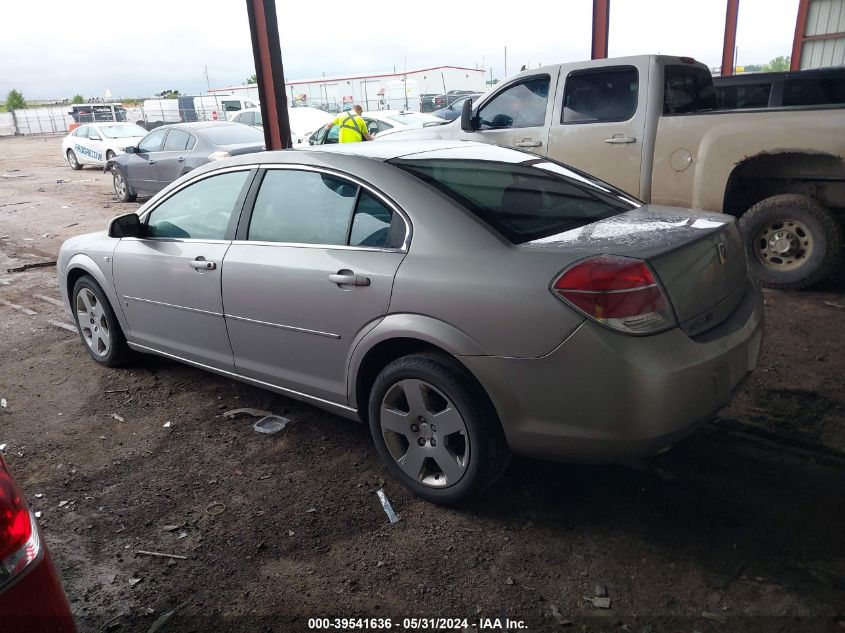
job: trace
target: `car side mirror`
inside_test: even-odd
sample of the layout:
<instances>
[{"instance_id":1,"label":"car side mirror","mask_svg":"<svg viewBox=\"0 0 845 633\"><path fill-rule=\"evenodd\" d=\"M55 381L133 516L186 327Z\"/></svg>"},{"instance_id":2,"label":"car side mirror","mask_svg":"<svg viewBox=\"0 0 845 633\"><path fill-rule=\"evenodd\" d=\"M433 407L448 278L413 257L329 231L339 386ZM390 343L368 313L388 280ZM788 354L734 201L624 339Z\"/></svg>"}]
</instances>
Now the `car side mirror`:
<instances>
[{"instance_id":1,"label":"car side mirror","mask_svg":"<svg viewBox=\"0 0 845 633\"><path fill-rule=\"evenodd\" d=\"M473 118L472 109L472 104L468 100L464 102L461 114L461 129L465 132L473 132L477 129L476 122Z\"/></svg>"},{"instance_id":2,"label":"car side mirror","mask_svg":"<svg viewBox=\"0 0 845 633\"><path fill-rule=\"evenodd\" d=\"M133 154L137 152L137 148L134 146L128 146L124 148L124 152L127 154Z\"/></svg>"},{"instance_id":3,"label":"car side mirror","mask_svg":"<svg viewBox=\"0 0 845 633\"><path fill-rule=\"evenodd\" d=\"M108 236L112 238L137 237L141 237L142 231L142 227L139 216L135 213L131 213L117 217L111 220L108 230Z\"/></svg>"}]
</instances>

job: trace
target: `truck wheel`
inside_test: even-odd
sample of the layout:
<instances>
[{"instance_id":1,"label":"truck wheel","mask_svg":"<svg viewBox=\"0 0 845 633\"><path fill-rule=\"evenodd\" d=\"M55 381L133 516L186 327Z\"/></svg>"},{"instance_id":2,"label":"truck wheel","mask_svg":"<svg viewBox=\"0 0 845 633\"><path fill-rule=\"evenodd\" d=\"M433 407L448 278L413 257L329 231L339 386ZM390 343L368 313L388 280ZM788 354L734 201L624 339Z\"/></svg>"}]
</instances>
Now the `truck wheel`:
<instances>
[{"instance_id":1,"label":"truck wheel","mask_svg":"<svg viewBox=\"0 0 845 633\"><path fill-rule=\"evenodd\" d=\"M808 196L796 194L783 194L767 198L752 206L739 220L747 248L749 268L762 285L772 288L790 290L808 288L822 279L835 265L842 246L841 228L837 220L827 208L815 199Z\"/></svg>"}]
</instances>

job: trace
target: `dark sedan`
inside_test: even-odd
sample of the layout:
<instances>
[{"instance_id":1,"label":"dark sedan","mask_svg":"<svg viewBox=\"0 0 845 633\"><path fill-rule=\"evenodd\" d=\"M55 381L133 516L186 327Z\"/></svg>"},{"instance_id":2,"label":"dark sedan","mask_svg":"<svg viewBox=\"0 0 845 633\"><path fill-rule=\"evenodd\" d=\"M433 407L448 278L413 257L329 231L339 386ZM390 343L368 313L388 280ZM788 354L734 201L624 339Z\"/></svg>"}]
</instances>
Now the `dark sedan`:
<instances>
[{"instance_id":1,"label":"dark sedan","mask_svg":"<svg viewBox=\"0 0 845 633\"><path fill-rule=\"evenodd\" d=\"M189 171L204 164L233 156L265 150L263 131L233 122L213 121L177 124L159 127L149 133L139 142L137 147L126 147L125 152L107 163L106 168L112 172L114 181L114 191L121 202L133 202L139 194L154 194Z\"/></svg>"}]
</instances>

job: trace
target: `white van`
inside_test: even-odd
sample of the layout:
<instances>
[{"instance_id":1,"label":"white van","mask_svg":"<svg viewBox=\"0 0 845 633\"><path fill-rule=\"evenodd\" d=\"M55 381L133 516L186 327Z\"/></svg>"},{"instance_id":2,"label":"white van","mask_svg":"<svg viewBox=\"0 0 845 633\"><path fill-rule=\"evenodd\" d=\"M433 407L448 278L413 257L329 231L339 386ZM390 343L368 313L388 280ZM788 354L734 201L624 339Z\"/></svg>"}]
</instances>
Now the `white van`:
<instances>
[{"instance_id":1,"label":"white van","mask_svg":"<svg viewBox=\"0 0 845 633\"><path fill-rule=\"evenodd\" d=\"M143 104L143 114L144 126L151 129L160 125L172 123L219 120L224 121L230 118L243 109L257 107L257 102L251 99L237 95L204 95L200 96L181 96L177 98L145 100Z\"/></svg>"}]
</instances>

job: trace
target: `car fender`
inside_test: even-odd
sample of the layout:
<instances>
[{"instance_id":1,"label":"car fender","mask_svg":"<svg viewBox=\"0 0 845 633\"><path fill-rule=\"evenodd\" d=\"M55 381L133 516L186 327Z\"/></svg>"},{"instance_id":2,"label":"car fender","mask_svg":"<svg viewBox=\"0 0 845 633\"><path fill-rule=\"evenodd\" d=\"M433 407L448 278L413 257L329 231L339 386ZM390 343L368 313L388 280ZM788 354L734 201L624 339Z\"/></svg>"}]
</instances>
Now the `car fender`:
<instances>
[{"instance_id":1,"label":"car fender","mask_svg":"<svg viewBox=\"0 0 845 633\"><path fill-rule=\"evenodd\" d=\"M465 332L443 321L425 315L406 313L389 315L376 322L372 322L362 329L350 346L351 352L348 364L347 389L350 406L357 407L356 384L362 361L375 346L387 340L403 338L416 339L440 348L454 356L475 356L484 354L477 342Z\"/></svg>"},{"instance_id":2,"label":"car fender","mask_svg":"<svg viewBox=\"0 0 845 633\"><path fill-rule=\"evenodd\" d=\"M71 289L67 289L67 278L73 270L80 269L91 275L103 290L117 318L123 332L129 340L130 331L128 322L123 311L123 306L119 299L112 277L112 256L105 256L103 263L107 270L105 270L89 255L78 253L70 258L65 267L62 279L62 294L66 301L65 309L73 316L70 293Z\"/></svg>"}]
</instances>

